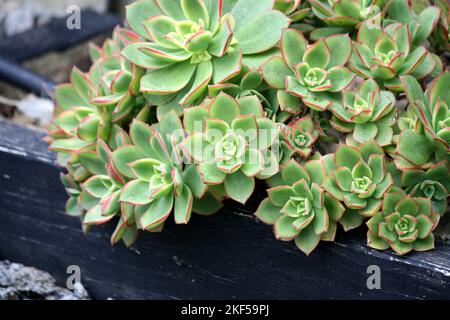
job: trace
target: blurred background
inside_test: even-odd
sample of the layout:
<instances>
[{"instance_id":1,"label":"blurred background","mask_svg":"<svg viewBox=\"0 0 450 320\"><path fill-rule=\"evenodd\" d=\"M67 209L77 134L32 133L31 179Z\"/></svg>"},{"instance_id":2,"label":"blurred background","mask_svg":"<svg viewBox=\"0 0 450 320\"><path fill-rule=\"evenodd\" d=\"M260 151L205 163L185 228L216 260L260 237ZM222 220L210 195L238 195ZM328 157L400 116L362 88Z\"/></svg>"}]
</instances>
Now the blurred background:
<instances>
[{"instance_id":1,"label":"blurred background","mask_svg":"<svg viewBox=\"0 0 450 320\"><path fill-rule=\"evenodd\" d=\"M1 44L10 42L15 43L14 39L24 42L23 34L33 36L33 32L50 24L59 19L65 19L68 13L68 8L74 5L83 10L89 10L101 15L110 16L117 16L119 22L124 18L124 6L134 0L0 0L0 60L4 54ZM50 118L52 106L49 100L40 99L35 95L10 84L10 82L0 78L0 118L4 118L23 125L45 128ZM83 41L61 51L49 52L19 62L22 66L33 72L42 76L55 83L62 83L67 81L71 69L74 64L84 71L88 70L90 63L88 56L88 50L87 41ZM90 41L100 44L104 39L110 35L111 30L105 30L99 34L94 34ZM21 50L29 50L27 43L23 44L23 49L19 46L15 49L19 55ZM62 30L62 34L68 30ZM102 20L97 21L100 25Z\"/></svg>"},{"instance_id":2,"label":"blurred background","mask_svg":"<svg viewBox=\"0 0 450 320\"><path fill-rule=\"evenodd\" d=\"M38 93L13 83L19 78L26 82L26 79L35 76L53 84L63 83L67 81L73 64L86 72L89 68L88 41L100 44L110 35L114 25L123 21L124 6L131 1L107 0L0 0L0 126L5 124L2 120L11 122L37 130L44 130L51 119L54 105L51 97ZM73 291L57 286L54 278L48 273L35 268L7 261L0 261L0 300L56 300L78 300L89 299L89 295L80 283ZM66 25L68 8L75 5L85 12L89 12L86 16L82 15L80 31L70 31ZM62 43L72 41L60 50L50 50Z\"/></svg>"},{"instance_id":3,"label":"blurred background","mask_svg":"<svg viewBox=\"0 0 450 320\"><path fill-rule=\"evenodd\" d=\"M65 16L68 7L75 4L81 8L90 8L98 12L105 13L110 7L110 3L119 3L123 1L93 0L0 0L0 39L6 37L25 31L42 24L46 23L53 18Z\"/></svg>"}]
</instances>

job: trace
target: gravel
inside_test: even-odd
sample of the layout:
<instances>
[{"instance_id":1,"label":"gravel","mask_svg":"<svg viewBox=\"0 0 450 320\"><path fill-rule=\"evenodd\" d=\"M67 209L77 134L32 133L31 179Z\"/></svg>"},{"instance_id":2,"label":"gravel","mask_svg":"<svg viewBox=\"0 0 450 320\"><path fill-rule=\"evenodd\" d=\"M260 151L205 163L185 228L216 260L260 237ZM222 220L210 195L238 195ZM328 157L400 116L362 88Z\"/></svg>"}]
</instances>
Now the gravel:
<instances>
[{"instance_id":1,"label":"gravel","mask_svg":"<svg viewBox=\"0 0 450 320\"><path fill-rule=\"evenodd\" d=\"M90 298L87 292L81 283L77 283L74 289L70 290L56 286L56 281L50 274L32 267L27 267L23 265L6 261L0 261L0 300L89 300Z\"/></svg>"}]
</instances>

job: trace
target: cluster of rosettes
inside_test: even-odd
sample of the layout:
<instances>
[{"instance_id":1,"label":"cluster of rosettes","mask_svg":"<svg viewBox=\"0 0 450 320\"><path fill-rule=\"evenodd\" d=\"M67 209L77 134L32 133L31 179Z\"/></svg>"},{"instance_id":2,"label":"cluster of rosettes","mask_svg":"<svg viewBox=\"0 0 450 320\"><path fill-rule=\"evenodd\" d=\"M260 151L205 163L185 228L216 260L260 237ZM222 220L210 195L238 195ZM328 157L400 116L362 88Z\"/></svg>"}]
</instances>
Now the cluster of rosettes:
<instances>
[{"instance_id":1,"label":"cluster of rosettes","mask_svg":"<svg viewBox=\"0 0 450 320\"><path fill-rule=\"evenodd\" d=\"M66 208L67 214L81 218L84 230L114 220L117 227L111 238L113 245L122 239L129 247L136 239L139 231L161 232L166 222L173 219L176 224L188 224L193 213L207 216L217 213L228 198L246 205L258 181L266 183L268 196L254 213L262 221L273 226L276 238L285 241L295 240L297 248L309 255L321 240L333 242L339 225L347 232L368 222L368 246L381 250L391 248L399 254L434 249L433 231L446 210L450 187L450 75L438 54L448 49L448 2L436 0L426 9L405 0L275 0L138 0L127 7L127 28L118 27L101 48L92 44L89 51L94 64L86 74L74 68L69 83L57 87L55 119L49 129L50 149L58 153L58 163L67 170L60 176L69 196Z\"/></svg>"}]
</instances>

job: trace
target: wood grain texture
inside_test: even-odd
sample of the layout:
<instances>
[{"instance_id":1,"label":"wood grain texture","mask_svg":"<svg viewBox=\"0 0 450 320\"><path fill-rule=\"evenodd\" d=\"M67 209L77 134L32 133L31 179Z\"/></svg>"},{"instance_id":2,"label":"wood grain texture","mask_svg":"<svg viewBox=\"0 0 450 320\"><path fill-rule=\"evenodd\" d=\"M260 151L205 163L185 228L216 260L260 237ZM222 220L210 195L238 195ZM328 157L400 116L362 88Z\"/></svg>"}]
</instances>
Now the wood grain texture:
<instances>
[{"instance_id":1,"label":"wood grain texture","mask_svg":"<svg viewBox=\"0 0 450 320\"><path fill-rule=\"evenodd\" d=\"M79 220L64 216L63 210L66 196L58 178L59 170L54 164L54 158L42 140L43 134L0 121L0 258L8 259L50 271L63 286L67 277L66 268L70 265L80 265L82 273L82 280L93 298L136 299L355 299L363 298L400 299L450 298L450 246L438 242L436 251L411 254L403 258L387 252L379 252L366 247L364 230L339 235L336 243L321 244L309 257L305 257L292 242L284 243L274 239L271 228L246 215L252 208L241 208L231 205L215 216L207 218L195 216L188 226L177 226L170 223L162 234L141 234L139 241L131 250L121 245L112 248L108 240L114 226L96 227L87 237L81 232ZM368 275L366 271L369 265L378 265L381 269L381 290L368 290L366 284Z\"/></svg>"}]
</instances>

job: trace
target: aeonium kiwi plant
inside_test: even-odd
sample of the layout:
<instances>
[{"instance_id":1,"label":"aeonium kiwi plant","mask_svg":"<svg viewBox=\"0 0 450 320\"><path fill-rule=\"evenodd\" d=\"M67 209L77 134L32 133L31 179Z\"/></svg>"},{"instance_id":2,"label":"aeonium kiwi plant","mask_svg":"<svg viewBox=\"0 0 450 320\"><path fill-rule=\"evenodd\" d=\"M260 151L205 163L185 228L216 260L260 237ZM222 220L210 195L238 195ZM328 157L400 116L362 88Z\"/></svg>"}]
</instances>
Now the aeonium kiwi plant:
<instances>
[{"instance_id":1,"label":"aeonium kiwi plant","mask_svg":"<svg viewBox=\"0 0 450 320\"><path fill-rule=\"evenodd\" d=\"M48 131L49 148L57 153L57 162L64 170L61 180L69 196L66 207L67 214L80 218L85 232L95 226L107 223L117 224L110 243L123 241L128 247L135 242L140 231L159 233L172 221L177 225L191 223L195 215L210 216L236 201L253 211L257 219L272 226L276 239L292 242L308 256L324 241L333 242L337 233L366 227L368 247L378 250L392 249L398 255L435 248L434 232L446 212L450 187L450 73L448 69L448 6L434 0L425 8L403 0L380 1L210 0L138 0L127 6L124 26L116 28L111 39L88 48L93 64L89 71L73 70L68 84L57 86L55 93L55 118ZM252 209L249 199L258 191L257 184L266 187L267 197Z\"/></svg>"}]
</instances>

